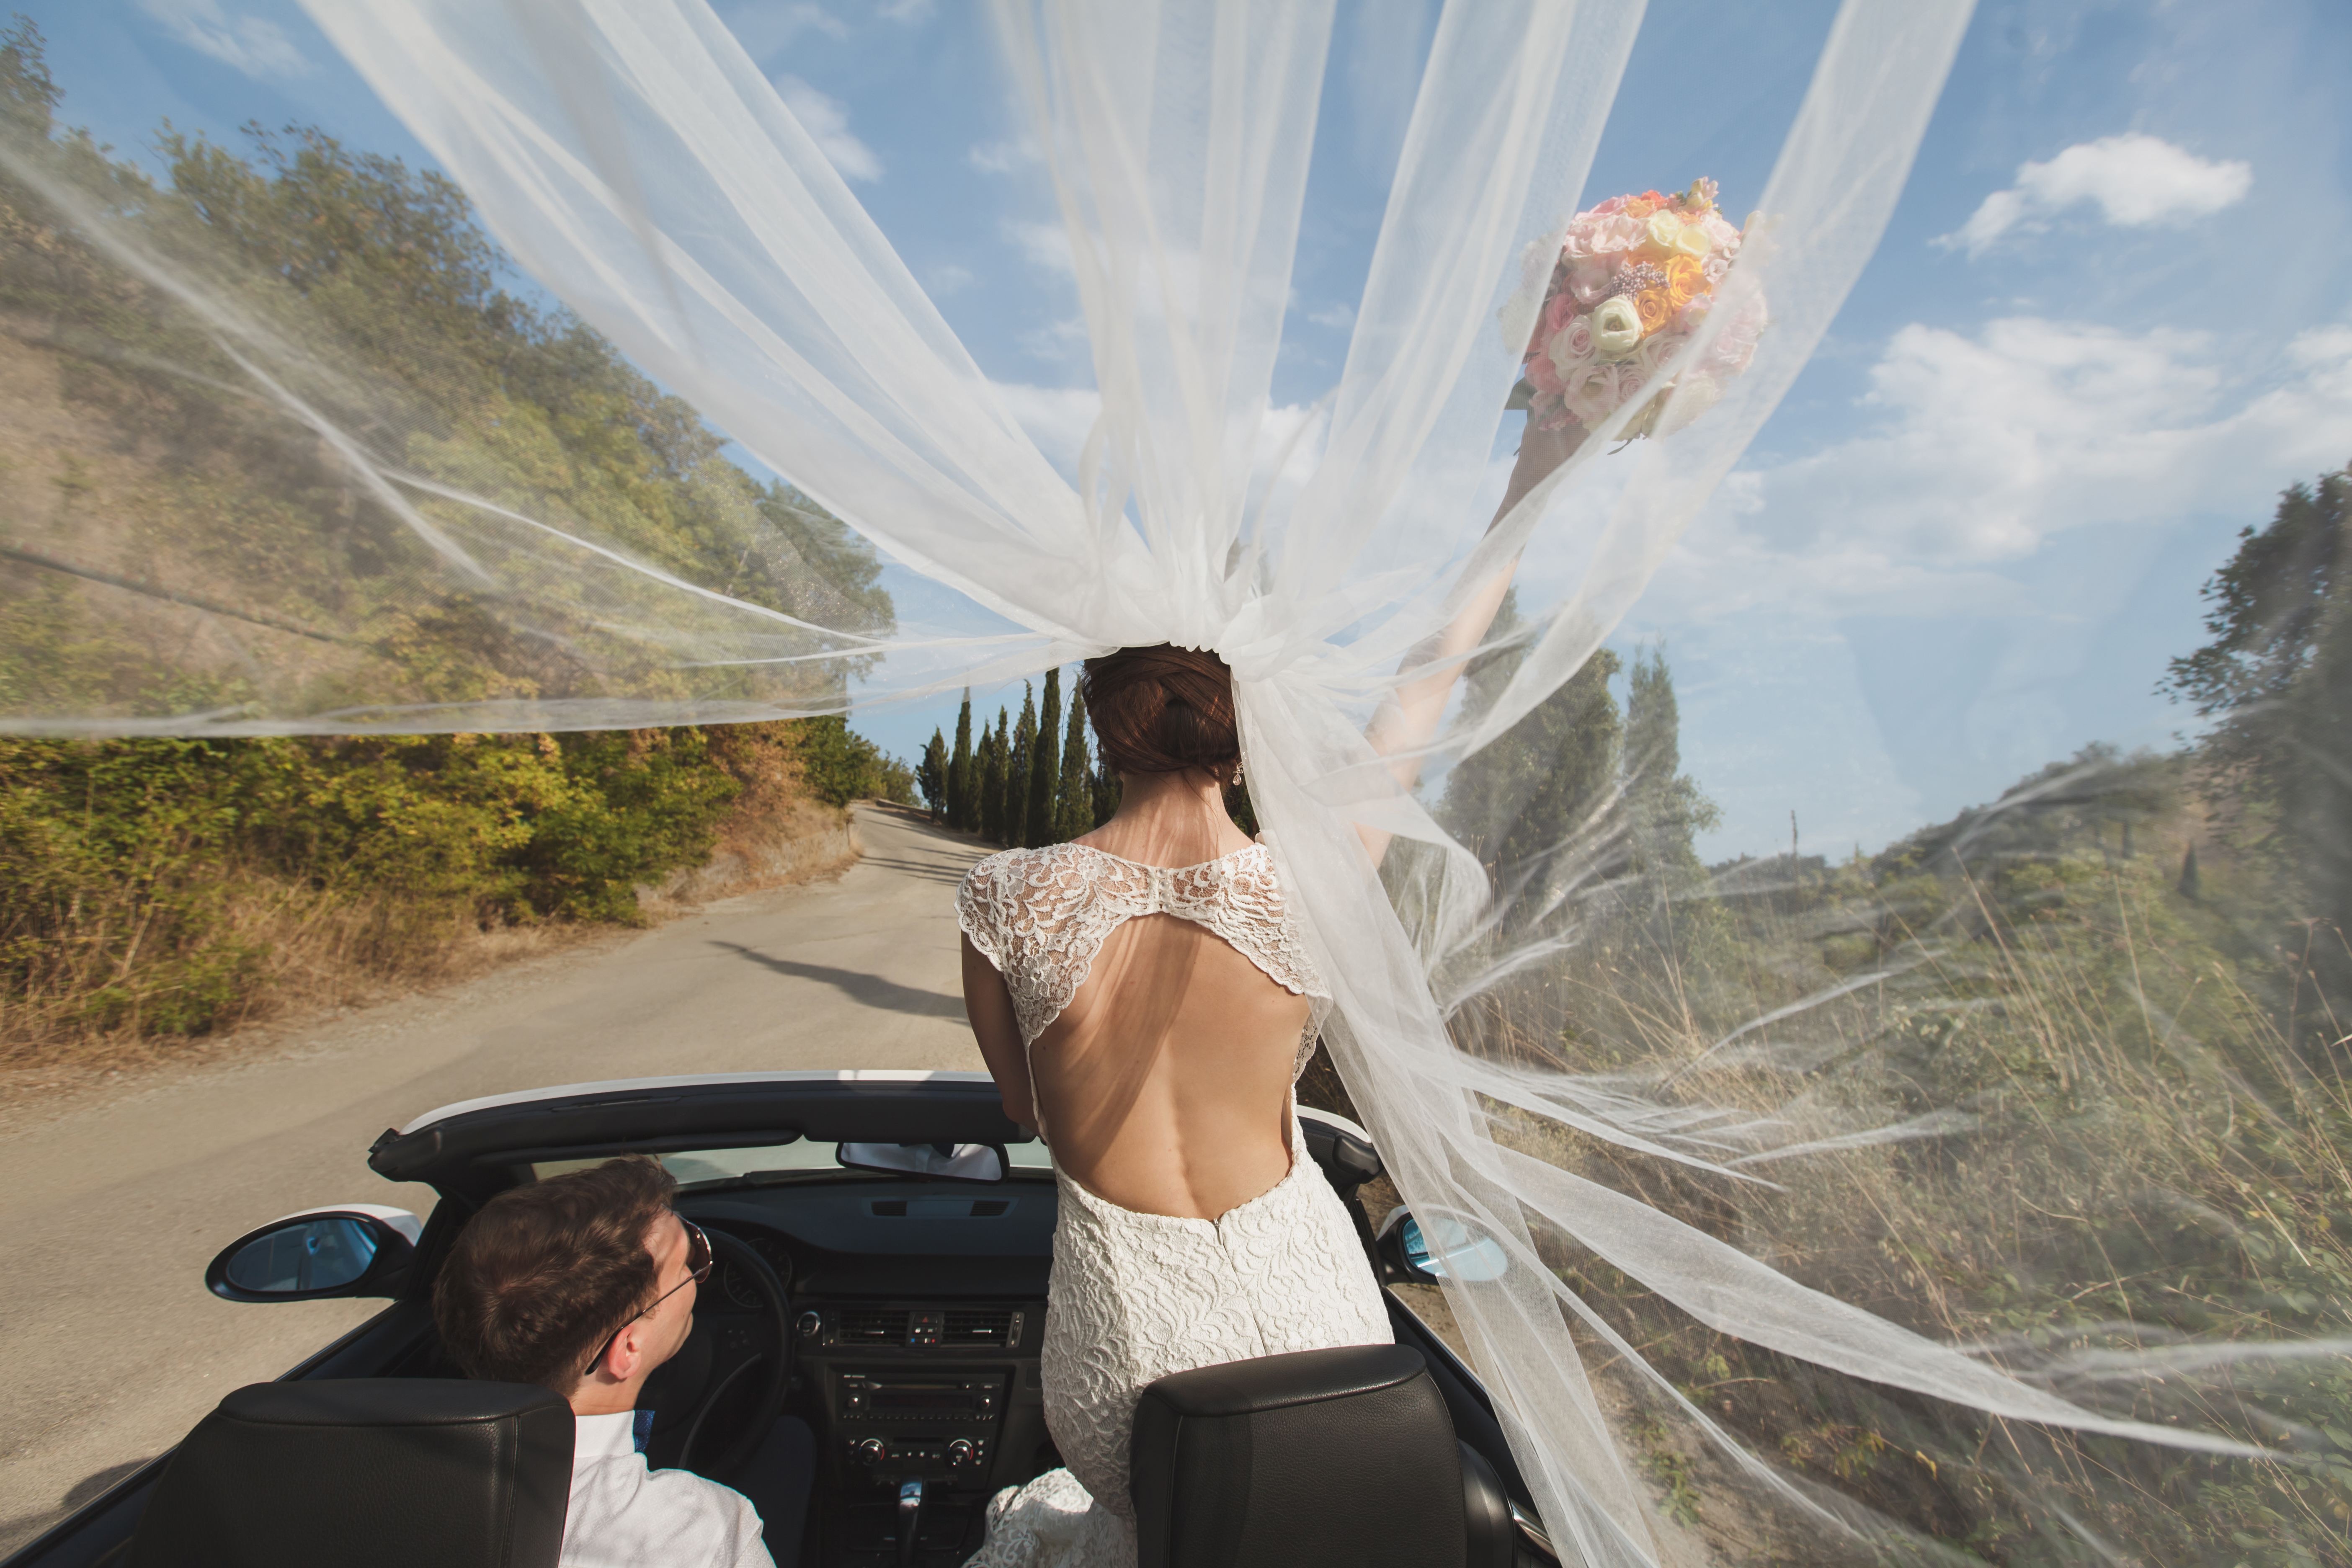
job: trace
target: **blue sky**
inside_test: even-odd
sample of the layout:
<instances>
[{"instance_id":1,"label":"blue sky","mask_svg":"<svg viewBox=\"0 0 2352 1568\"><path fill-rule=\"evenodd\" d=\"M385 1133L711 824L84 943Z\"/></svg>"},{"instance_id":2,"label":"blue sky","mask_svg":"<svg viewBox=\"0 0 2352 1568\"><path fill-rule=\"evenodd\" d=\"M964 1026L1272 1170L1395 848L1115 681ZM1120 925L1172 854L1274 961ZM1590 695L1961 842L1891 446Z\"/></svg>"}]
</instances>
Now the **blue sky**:
<instances>
[{"instance_id":1,"label":"blue sky","mask_svg":"<svg viewBox=\"0 0 2352 1568\"><path fill-rule=\"evenodd\" d=\"M2198 587L2286 485L2352 459L2352 271L2347 266L2344 82L2352 79L2352 8L2323 5L2052 3L1980 7L1885 238L1811 367L1619 632L1621 648L1663 640L1682 695L1685 764L1725 810L1708 857L1784 847L1793 808L1810 849L1876 847L2094 741L2164 746L2187 716L2152 693L2166 659L2200 641ZM1089 417L1087 362L1041 176L1007 108L979 6L901 0L889 5L720 4L719 11L820 141L1050 455L1072 449ZM244 121L319 122L352 144L421 161L415 146L292 5L275 0L16 0L46 33L69 118L131 152L162 119L226 138ZM1817 0L1736 6L1662 2L1652 6L1586 197L1714 175L1733 211L1761 188L1834 8ZM1335 380L1436 7L1421 0L1342 0L1275 399L1310 404ZM953 716L953 703L861 714L858 725L905 755Z\"/></svg>"}]
</instances>

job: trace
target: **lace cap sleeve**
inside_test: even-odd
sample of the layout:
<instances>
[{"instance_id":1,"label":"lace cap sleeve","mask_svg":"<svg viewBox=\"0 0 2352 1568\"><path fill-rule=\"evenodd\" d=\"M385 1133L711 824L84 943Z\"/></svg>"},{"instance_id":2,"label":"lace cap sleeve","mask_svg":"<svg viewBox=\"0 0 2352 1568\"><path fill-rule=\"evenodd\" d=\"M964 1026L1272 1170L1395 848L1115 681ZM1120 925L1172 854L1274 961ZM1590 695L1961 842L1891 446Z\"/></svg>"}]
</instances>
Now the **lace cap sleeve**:
<instances>
[{"instance_id":1,"label":"lace cap sleeve","mask_svg":"<svg viewBox=\"0 0 2352 1568\"><path fill-rule=\"evenodd\" d=\"M1002 973L1004 960L995 924L1002 856L989 856L972 866L960 885L956 901L958 922L962 932L992 965Z\"/></svg>"}]
</instances>

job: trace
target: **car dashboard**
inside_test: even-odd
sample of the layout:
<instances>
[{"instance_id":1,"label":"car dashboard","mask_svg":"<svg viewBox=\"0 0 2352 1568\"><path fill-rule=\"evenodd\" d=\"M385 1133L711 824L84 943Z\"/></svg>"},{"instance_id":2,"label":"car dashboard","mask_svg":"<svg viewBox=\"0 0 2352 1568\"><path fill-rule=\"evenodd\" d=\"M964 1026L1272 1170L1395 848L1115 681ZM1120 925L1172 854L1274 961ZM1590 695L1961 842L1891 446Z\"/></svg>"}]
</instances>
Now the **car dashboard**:
<instances>
[{"instance_id":1,"label":"car dashboard","mask_svg":"<svg viewBox=\"0 0 2352 1568\"><path fill-rule=\"evenodd\" d=\"M981 1512L992 1494L1060 1464L1045 1425L1039 1364L1057 1194L1050 1174L1024 1173L987 1186L896 1178L817 1180L678 1198L681 1214L746 1242L772 1268L790 1297L794 1369L785 1413L806 1421L815 1436L816 1472L812 1498L820 1562L897 1563L899 1487L915 1479L925 1484L920 1560L958 1561L979 1544ZM713 1337L709 1350L741 1353L767 1329L757 1290L722 1260L697 1304L698 1323Z\"/></svg>"}]
</instances>

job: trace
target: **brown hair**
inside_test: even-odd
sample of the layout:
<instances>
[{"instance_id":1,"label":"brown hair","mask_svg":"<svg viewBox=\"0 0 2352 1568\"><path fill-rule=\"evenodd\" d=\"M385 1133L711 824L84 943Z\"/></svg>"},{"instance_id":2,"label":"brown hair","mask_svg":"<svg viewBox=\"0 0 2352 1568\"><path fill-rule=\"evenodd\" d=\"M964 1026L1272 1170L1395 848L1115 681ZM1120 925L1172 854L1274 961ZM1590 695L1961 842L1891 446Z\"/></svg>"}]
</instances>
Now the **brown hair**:
<instances>
[{"instance_id":1,"label":"brown hair","mask_svg":"<svg viewBox=\"0 0 2352 1568\"><path fill-rule=\"evenodd\" d=\"M1125 648L1085 662L1079 687L1105 762L1117 773L1165 773L1202 768L1230 786L1239 770L1240 752L1229 668L1218 655L1164 645Z\"/></svg>"},{"instance_id":2,"label":"brown hair","mask_svg":"<svg viewBox=\"0 0 2352 1568\"><path fill-rule=\"evenodd\" d=\"M435 1315L445 1348L470 1377L536 1384L569 1395L603 1343L654 1300L658 1276L647 1240L652 1226L670 1208L676 1180L652 1159L630 1156L509 1190L492 1198L461 1230L436 1283Z\"/></svg>"}]
</instances>

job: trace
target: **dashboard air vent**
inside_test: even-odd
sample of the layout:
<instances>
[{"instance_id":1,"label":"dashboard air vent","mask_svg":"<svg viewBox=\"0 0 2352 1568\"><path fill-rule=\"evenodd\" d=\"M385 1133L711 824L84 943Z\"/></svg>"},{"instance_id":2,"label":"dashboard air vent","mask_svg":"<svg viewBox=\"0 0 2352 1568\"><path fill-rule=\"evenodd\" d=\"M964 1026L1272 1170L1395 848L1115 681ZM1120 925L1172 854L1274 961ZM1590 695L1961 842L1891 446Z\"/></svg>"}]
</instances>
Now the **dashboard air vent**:
<instances>
[{"instance_id":1,"label":"dashboard air vent","mask_svg":"<svg viewBox=\"0 0 2352 1568\"><path fill-rule=\"evenodd\" d=\"M908 1337L908 1314L906 1310L861 1307L848 1307L840 1310L835 1331L835 1343L887 1346L904 1345Z\"/></svg>"},{"instance_id":2,"label":"dashboard air vent","mask_svg":"<svg viewBox=\"0 0 2352 1568\"><path fill-rule=\"evenodd\" d=\"M977 1310L950 1310L945 1315L945 1323L940 1342L944 1345L1004 1347L1011 1342L1016 1315L1009 1310L981 1309Z\"/></svg>"}]
</instances>

